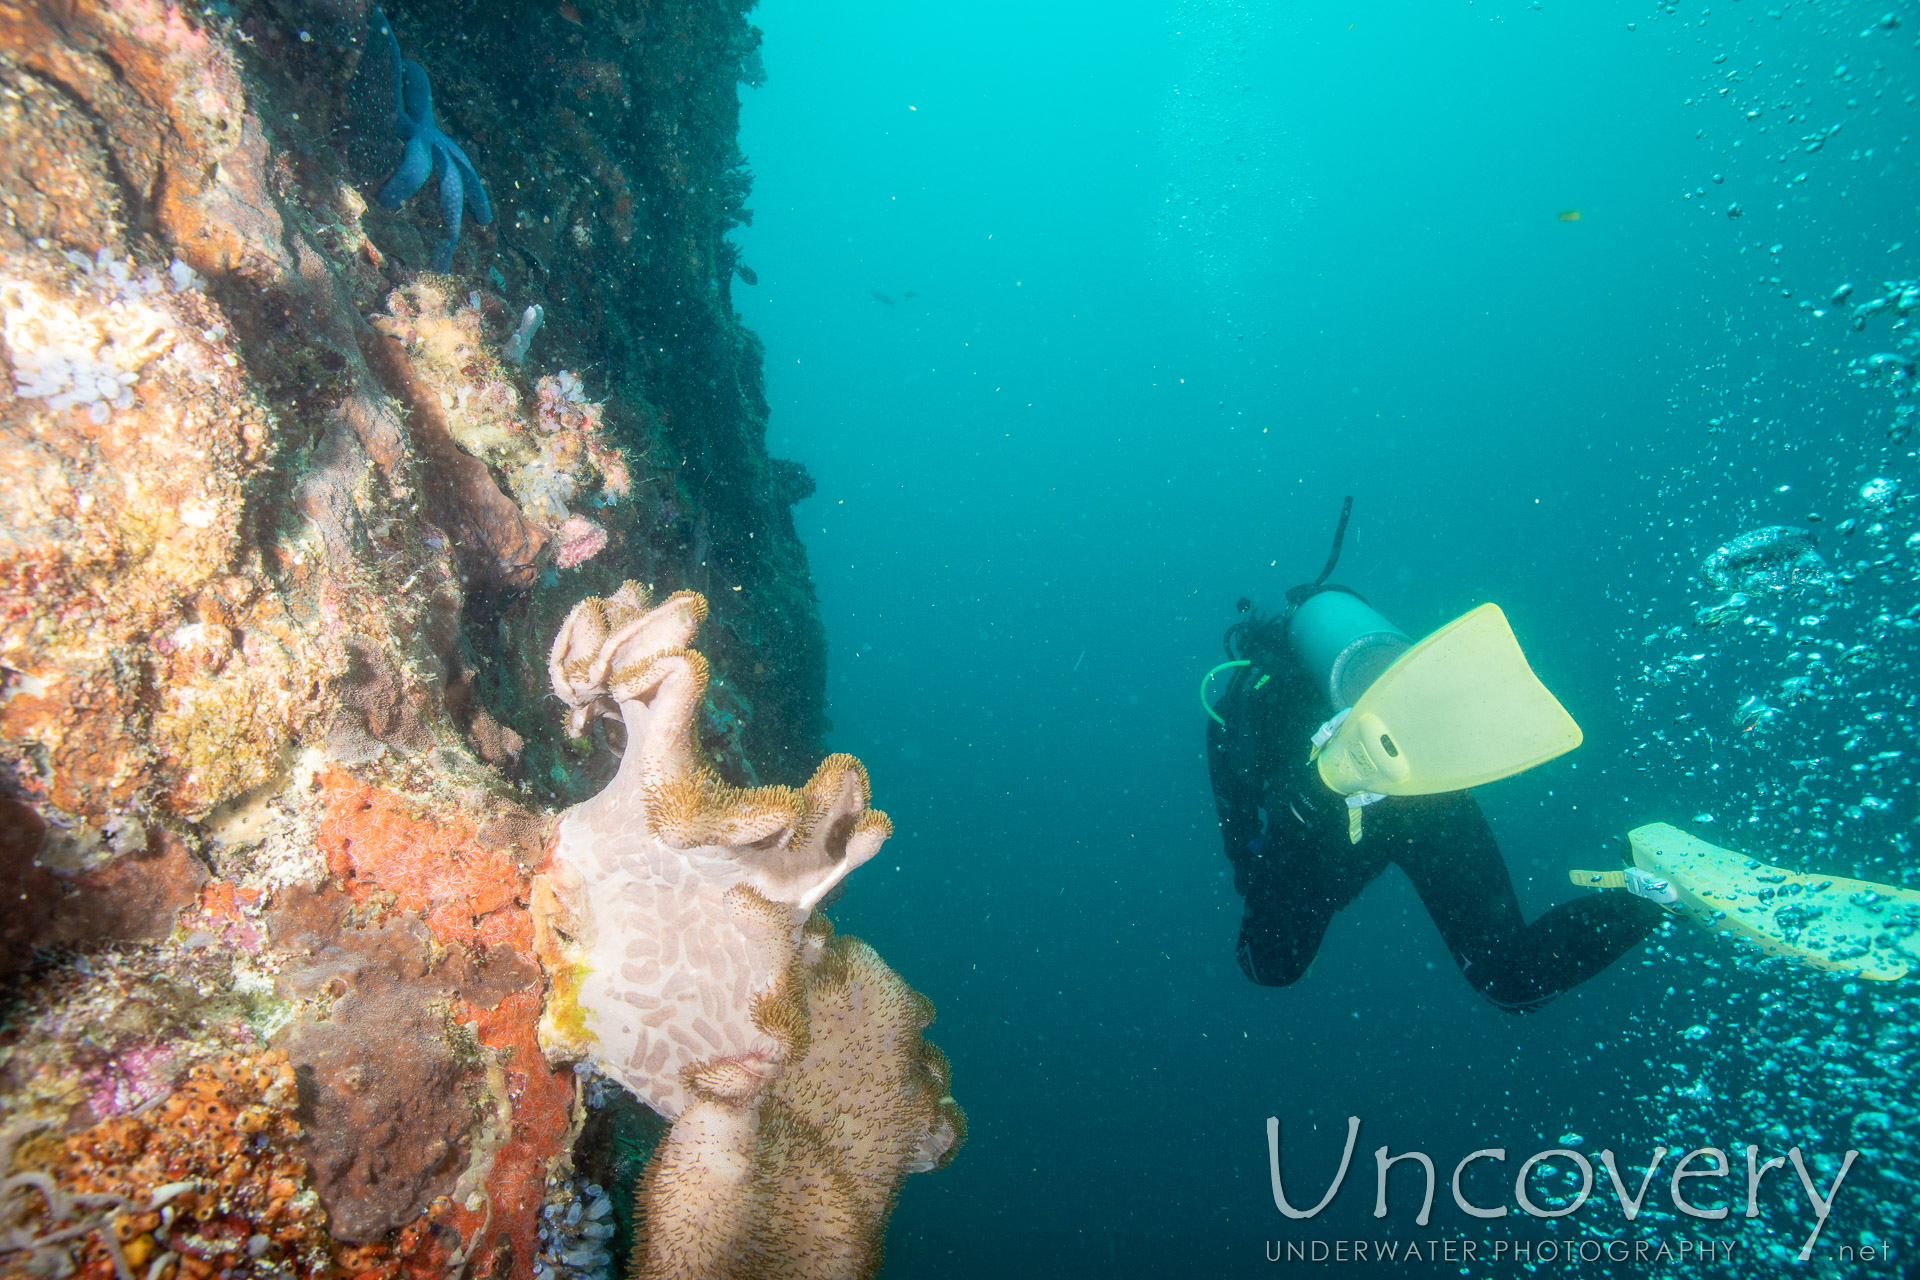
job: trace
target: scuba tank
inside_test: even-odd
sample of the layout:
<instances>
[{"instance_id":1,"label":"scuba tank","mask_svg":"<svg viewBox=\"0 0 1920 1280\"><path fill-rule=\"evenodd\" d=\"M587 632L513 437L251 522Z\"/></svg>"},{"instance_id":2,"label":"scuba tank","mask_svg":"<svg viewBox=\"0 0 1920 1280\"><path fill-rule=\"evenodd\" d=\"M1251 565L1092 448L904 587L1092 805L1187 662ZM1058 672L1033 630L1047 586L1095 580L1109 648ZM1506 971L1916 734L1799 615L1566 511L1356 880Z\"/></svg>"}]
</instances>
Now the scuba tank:
<instances>
[{"instance_id":1,"label":"scuba tank","mask_svg":"<svg viewBox=\"0 0 1920 1280\"><path fill-rule=\"evenodd\" d=\"M1414 643L1412 639L1379 613L1357 591L1328 581L1341 556L1354 499L1346 497L1326 564L1317 578L1286 591L1287 607L1277 619L1263 619L1257 611L1227 632L1228 661L1212 668L1201 681L1201 701L1209 716L1219 723L1225 723L1206 698L1211 679L1223 671L1239 667L1255 667L1256 689L1275 673L1268 664L1284 661L1288 653L1336 712L1349 706ZM1251 601L1240 601L1242 614L1251 609ZM1285 642L1274 641L1276 630Z\"/></svg>"},{"instance_id":2,"label":"scuba tank","mask_svg":"<svg viewBox=\"0 0 1920 1280\"><path fill-rule=\"evenodd\" d=\"M1287 591L1288 608L1279 620L1286 646L1306 677L1327 699L1334 714L1312 737L1312 758L1323 783L1347 800L1350 841L1360 841L1362 809L1391 795L1422 795L1469 789L1524 771L1576 748L1583 738L1577 725L1531 670L1500 608L1485 603L1415 643L1349 588L1326 583L1339 561L1353 501L1345 501L1328 559L1318 578Z\"/></svg>"},{"instance_id":3,"label":"scuba tank","mask_svg":"<svg viewBox=\"0 0 1920 1280\"><path fill-rule=\"evenodd\" d=\"M1287 590L1288 607L1282 619L1288 644L1309 680L1325 695L1334 711L1352 707L1367 688L1413 645L1413 640L1380 614L1362 596L1348 587L1326 584L1340 559L1354 499L1346 497L1327 561L1318 578Z\"/></svg>"}]
</instances>

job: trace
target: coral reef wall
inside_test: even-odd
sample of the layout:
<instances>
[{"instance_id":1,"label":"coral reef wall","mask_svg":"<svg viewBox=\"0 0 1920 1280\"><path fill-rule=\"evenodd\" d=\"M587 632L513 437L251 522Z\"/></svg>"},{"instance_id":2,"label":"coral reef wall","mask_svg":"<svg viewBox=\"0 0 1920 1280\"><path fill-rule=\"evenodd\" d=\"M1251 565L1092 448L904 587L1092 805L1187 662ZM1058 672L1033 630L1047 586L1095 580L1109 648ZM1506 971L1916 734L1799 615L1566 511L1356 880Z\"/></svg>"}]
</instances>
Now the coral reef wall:
<instances>
[{"instance_id":1,"label":"coral reef wall","mask_svg":"<svg viewBox=\"0 0 1920 1280\"><path fill-rule=\"evenodd\" d=\"M740 84L761 79L757 34L738 0L575 8L571 5L436 4L393 18L435 80L438 104L485 156L496 209L491 232L475 230L462 253L512 307L543 302L547 321L532 347L546 366L580 370L634 461L626 574L641 566L654 590L697 589L715 603L705 645L740 707L744 753L770 781L799 782L813 767L823 732L824 642L790 508L814 488L803 467L766 456L760 344L734 317L730 299L739 263L726 232L747 221L750 175L736 144ZM423 265L440 218L432 212L369 230L383 251ZM549 610L529 610L531 650L541 648L580 592L571 585ZM351 132L364 102L337 106L333 130ZM530 677L517 692L538 697L545 688ZM609 570L594 586L617 587L620 575ZM290 76L289 107L304 102Z\"/></svg>"},{"instance_id":2,"label":"coral reef wall","mask_svg":"<svg viewBox=\"0 0 1920 1280\"><path fill-rule=\"evenodd\" d=\"M576 738L548 689L546 647L576 601L625 581L705 593L712 680L692 726L700 747L731 785L801 782L822 753L825 642L790 508L813 488L802 467L766 455L760 348L730 307L749 177L735 143L739 84L758 80L757 35L738 0L635 0L617 5L319 0L0 0L0 501L0 1121L0 1267L91 1274L595 1274L633 1230L619 1210L665 1126L591 1074L550 1068L535 1037L545 989L527 904L554 811L604 785L620 762L601 725ZM471 157L465 203L435 176L412 199L391 183L410 135Z\"/></svg>"},{"instance_id":3,"label":"coral reef wall","mask_svg":"<svg viewBox=\"0 0 1920 1280\"><path fill-rule=\"evenodd\" d=\"M633 463L631 502L620 508L614 546L627 560L586 585L614 590L625 573L661 590L687 586L715 602L706 645L735 700L744 753L770 781L797 782L814 766L823 732L824 638L789 508L814 488L801 465L767 457L760 344L731 311L738 258L727 231L751 220L747 163L736 146L740 85L761 80L757 35L740 0L688 0L575 8L572 4L499 5L457 0L390 12L404 49L431 74L441 119L478 158L493 195L493 226L469 229L453 267L463 282L503 298L511 320L530 304L543 304L546 322L531 346L542 367L573 369L609 407L608 424ZM368 66L338 89L362 19L349 5L334 24L309 11L244 23L274 55L275 93L300 136L287 139L300 164L327 170L323 185L372 187L390 168L395 145L371 145L390 90ZM430 206L396 218L375 211L358 226L381 256L425 268L444 219ZM512 636L538 651L580 592L572 583L554 601L533 600L503 620ZM545 687L529 674L502 701L541 696Z\"/></svg>"}]
</instances>

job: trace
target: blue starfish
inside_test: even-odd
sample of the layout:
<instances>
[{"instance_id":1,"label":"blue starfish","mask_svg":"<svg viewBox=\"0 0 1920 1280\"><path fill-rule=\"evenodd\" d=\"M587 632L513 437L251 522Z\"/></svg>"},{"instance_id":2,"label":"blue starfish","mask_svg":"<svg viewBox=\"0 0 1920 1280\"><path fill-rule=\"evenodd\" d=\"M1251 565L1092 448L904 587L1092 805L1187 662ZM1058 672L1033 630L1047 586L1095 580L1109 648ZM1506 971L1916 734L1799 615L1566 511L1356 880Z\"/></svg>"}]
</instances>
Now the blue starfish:
<instances>
[{"instance_id":1,"label":"blue starfish","mask_svg":"<svg viewBox=\"0 0 1920 1280\"><path fill-rule=\"evenodd\" d=\"M395 211L423 186L435 168L440 169L440 201L447 236L434 250L434 268L441 272L450 270L452 254L460 236L463 203L480 226L491 224L491 206L478 174L465 152L442 132L435 121L429 80L423 66L411 59L403 59L395 35L383 11L377 5L370 10L370 21L386 38L392 53L395 73L397 135L406 142L402 162L377 195L382 206Z\"/></svg>"}]
</instances>

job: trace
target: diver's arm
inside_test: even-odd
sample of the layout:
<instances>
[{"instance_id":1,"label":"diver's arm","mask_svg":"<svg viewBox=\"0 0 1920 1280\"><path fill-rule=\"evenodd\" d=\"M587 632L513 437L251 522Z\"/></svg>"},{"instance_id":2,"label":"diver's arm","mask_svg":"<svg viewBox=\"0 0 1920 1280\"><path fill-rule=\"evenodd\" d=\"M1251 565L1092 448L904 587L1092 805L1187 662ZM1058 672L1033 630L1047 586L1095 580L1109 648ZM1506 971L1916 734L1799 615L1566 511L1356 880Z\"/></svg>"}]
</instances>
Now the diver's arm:
<instances>
[{"instance_id":1,"label":"diver's arm","mask_svg":"<svg viewBox=\"0 0 1920 1280\"><path fill-rule=\"evenodd\" d=\"M1257 850L1263 828L1259 804L1263 785L1256 766L1262 755L1239 736L1254 731L1245 713L1245 700L1236 681L1221 701L1222 710L1227 712L1226 725L1209 723L1206 737L1207 761L1225 853L1238 867L1249 853Z\"/></svg>"}]
</instances>

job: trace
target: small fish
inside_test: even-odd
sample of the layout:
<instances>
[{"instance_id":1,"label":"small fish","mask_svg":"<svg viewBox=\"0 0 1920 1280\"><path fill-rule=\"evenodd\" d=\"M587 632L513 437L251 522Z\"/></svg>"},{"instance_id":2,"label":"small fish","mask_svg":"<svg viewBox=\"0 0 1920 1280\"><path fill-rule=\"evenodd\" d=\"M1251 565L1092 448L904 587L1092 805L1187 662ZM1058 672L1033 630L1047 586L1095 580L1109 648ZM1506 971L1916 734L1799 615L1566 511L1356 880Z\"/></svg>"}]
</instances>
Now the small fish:
<instances>
[{"instance_id":1,"label":"small fish","mask_svg":"<svg viewBox=\"0 0 1920 1280\"><path fill-rule=\"evenodd\" d=\"M894 299L878 289L872 291L872 297L878 302L889 307L893 307L897 305Z\"/></svg>"},{"instance_id":2,"label":"small fish","mask_svg":"<svg viewBox=\"0 0 1920 1280\"><path fill-rule=\"evenodd\" d=\"M1696 613L1696 625L1702 629L1712 629L1743 616L1752 599L1744 592L1734 592L1725 601L1700 607Z\"/></svg>"},{"instance_id":3,"label":"small fish","mask_svg":"<svg viewBox=\"0 0 1920 1280\"><path fill-rule=\"evenodd\" d=\"M757 286L757 274L753 268L743 263L735 265L735 270L742 282L750 286Z\"/></svg>"},{"instance_id":4,"label":"small fish","mask_svg":"<svg viewBox=\"0 0 1920 1280\"><path fill-rule=\"evenodd\" d=\"M1741 704L1734 717L1734 726L1744 735L1767 730L1780 714L1779 709L1766 704L1756 695Z\"/></svg>"},{"instance_id":5,"label":"small fish","mask_svg":"<svg viewBox=\"0 0 1920 1280\"><path fill-rule=\"evenodd\" d=\"M1582 220L1583 215L1581 210L1575 209L1570 209L1559 212L1558 219L1563 222L1578 222Z\"/></svg>"}]
</instances>

